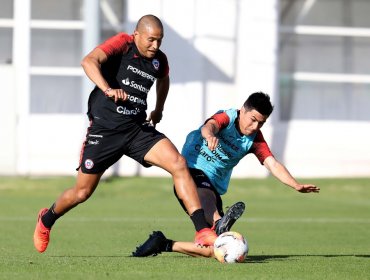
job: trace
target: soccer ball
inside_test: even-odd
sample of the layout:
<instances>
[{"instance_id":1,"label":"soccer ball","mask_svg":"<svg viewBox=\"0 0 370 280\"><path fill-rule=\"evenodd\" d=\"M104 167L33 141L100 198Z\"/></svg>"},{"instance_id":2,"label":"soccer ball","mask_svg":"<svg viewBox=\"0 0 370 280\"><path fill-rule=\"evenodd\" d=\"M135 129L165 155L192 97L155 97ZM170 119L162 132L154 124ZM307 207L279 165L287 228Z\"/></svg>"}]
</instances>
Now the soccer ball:
<instances>
[{"instance_id":1,"label":"soccer ball","mask_svg":"<svg viewBox=\"0 0 370 280\"><path fill-rule=\"evenodd\" d=\"M217 260L222 263L239 263L244 261L248 253L248 244L246 240L240 233L236 232L228 231L230 232L225 232L218 236L214 244L214 254Z\"/></svg>"}]
</instances>

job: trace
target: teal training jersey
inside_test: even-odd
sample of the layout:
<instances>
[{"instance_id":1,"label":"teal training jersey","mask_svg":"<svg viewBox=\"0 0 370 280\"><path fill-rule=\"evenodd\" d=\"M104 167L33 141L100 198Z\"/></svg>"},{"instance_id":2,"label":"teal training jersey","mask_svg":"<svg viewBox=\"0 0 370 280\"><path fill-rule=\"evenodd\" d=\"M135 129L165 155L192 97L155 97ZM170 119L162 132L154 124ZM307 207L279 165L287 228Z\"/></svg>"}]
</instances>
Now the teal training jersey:
<instances>
[{"instance_id":1,"label":"teal training jersey","mask_svg":"<svg viewBox=\"0 0 370 280\"><path fill-rule=\"evenodd\" d=\"M263 151L261 152L253 150L252 153L258 153L258 158L262 164L267 156L272 155L260 131L250 136L242 135L239 133L236 127L235 122L238 116L238 110L234 109L230 109L217 112L216 114L223 113L227 114L229 121L225 127L221 128L217 135L219 142L214 152L208 149L206 140L201 136L201 127L189 133L182 150L182 155L187 159L188 167L202 170L208 177L219 194L221 195L227 192L228 187L233 168L237 165L242 158L251 152L251 148L254 143L257 134L260 134L260 139L263 143L262 147ZM257 146L261 149L261 144Z\"/></svg>"}]
</instances>

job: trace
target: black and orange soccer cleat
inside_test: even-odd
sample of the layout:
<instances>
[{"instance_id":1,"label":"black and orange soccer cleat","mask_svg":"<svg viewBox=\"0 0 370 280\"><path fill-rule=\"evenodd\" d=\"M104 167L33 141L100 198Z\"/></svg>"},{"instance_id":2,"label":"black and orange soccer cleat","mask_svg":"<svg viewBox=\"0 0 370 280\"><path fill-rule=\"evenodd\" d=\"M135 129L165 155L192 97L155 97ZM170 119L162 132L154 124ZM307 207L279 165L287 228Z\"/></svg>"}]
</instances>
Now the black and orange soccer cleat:
<instances>
[{"instance_id":1,"label":"black and orange soccer cleat","mask_svg":"<svg viewBox=\"0 0 370 280\"><path fill-rule=\"evenodd\" d=\"M50 236L50 231L51 229L45 227L42 222L41 218L48 210L48 208L44 208L39 211L36 226L33 237L34 243L35 248L41 253L43 253L47 248L49 242Z\"/></svg>"}]
</instances>

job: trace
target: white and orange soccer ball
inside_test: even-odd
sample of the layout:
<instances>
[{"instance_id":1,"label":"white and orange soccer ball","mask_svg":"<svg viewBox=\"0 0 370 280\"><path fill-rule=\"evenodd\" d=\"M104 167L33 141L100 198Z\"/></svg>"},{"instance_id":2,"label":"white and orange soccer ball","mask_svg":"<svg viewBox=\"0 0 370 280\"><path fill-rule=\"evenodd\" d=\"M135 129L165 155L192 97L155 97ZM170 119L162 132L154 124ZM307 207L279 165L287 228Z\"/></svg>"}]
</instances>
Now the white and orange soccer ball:
<instances>
[{"instance_id":1,"label":"white and orange soccer ball","mask_svg":"<svg viewBox=\"0 0 370 280\"><path fill-rule=\"evenodd\" d=\"M247 241L240 233L236 232L228 231L230 232L225 232L218 236L214 244L214 254L217 260L222 263L239 263L244 262L248 253L248 245Z\"/></svg>"}]
</instances>

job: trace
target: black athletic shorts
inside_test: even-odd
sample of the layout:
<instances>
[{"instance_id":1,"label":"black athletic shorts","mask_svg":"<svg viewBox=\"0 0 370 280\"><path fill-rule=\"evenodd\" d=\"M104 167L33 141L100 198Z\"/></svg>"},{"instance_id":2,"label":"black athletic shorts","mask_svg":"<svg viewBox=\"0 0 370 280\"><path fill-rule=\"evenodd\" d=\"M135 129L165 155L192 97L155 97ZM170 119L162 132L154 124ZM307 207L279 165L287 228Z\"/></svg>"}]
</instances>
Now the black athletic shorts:
<instances>
[{"instance_id":1,"label":"black athletic shorts","mask_svg":"<svg viewBox=\"0 0 370 280\"><path fill-rule=\"evenodd\" d=\"M135 160L145 167L149 167L152 166L143 160L148 151L160 140L167 137L146 122L142 124L132 122L119 129L108 129L92 123L87 132L86 139L81 150L80 161L78 169L81 168L83 173L96 174L103 172L125 155Z\"/></svg>"},{"instance_id":2,"label":"black athletic shorts","mask_svg":"<svg viewBox=\"0 0 370 280\"><path fill-rule=\"evenodd\" d=\"M224 216L223 209L222 200L220 195L216 190L210 181L207 175L201 170L193 168L189 168L190 173L198 189L199 188L206 188L214 192L216 199L216 206L219 213L221 217ZM185 206L183 202L178 196L175 187L174 188L174 193L180 204L186 213L188 213Z\"/></svg>"}]
</instances>

